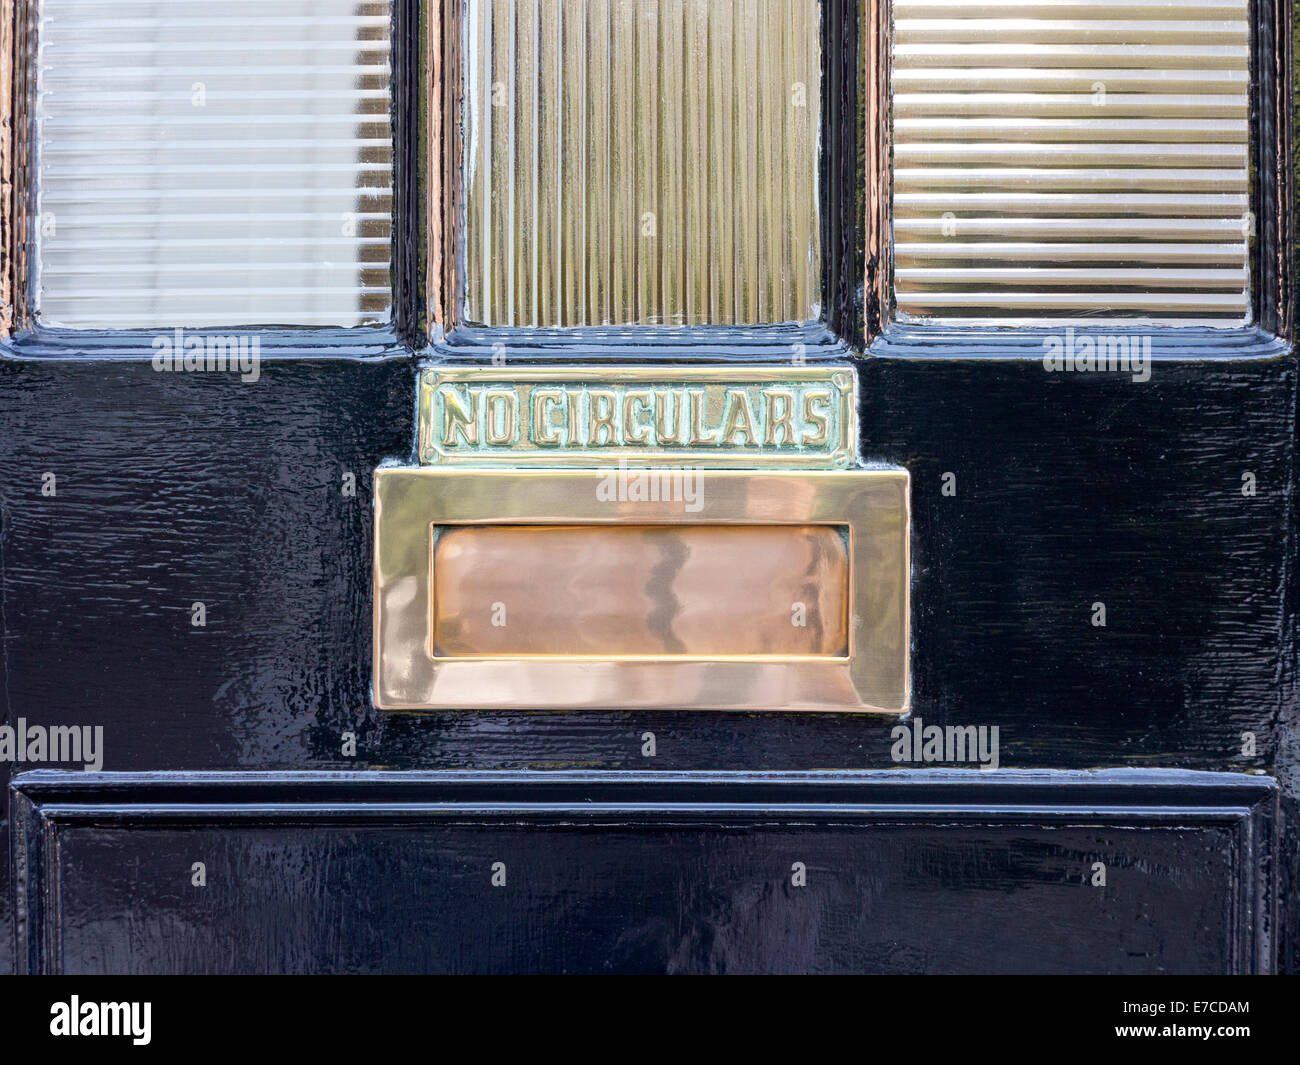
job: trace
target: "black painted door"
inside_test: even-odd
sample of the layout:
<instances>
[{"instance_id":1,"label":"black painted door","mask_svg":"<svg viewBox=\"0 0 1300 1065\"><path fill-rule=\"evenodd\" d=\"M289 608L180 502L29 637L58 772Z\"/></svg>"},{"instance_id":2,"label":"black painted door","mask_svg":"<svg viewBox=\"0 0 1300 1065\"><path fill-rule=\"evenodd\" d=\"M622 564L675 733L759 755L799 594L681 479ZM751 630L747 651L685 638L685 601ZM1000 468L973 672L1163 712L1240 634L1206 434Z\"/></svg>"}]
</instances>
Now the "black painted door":
<instances>
[{"instance_id":1,"label":"black painted door","mask_svg":"<svg viewBox=\"0 0 1300 1065\"><path fill-rule=\"evenodd\" d=\"M667 340L457 330L416 310L440 269L423 229L436 216L419 92L444 100L422 51L421 5L399 3L394 36L396 227L393 324L357 329L262 329L259 380L228 373L158 372L150 332L54 328L22 310L0 358L0 689L15 748L2 767L12 864L0 875L0 962L24 972L582 971L717 972L1267 972L1300 969L1296 801L1300 770L1296 691L1296 368L1291 335L1288 13L1283 5L1251 8L1255 319L1249 328L1157 330L1149 378L1045 369L1044 329L962 330L891 323L887 289L874 287L884 245L863 169L885 140L851 26L875 33L871 10L827 0L826 128L825 221L827 307L823 320L771 339L687 328ZM862 459L904 467L912 474L912 713L905 722L846 714L586 711L383 714L371 705L371 474L380 464L411 459L417 365L490 359L501 342L520 360L601 363L770 360L794 335L809 359L850 363L858 378ZM900 738L929 726L998 729L997 765L901 756ZM71 726L103 729L93 760L31 755L30 737ZM35 194L20 165L19 199Z\"/></svg>"}]
</instances>

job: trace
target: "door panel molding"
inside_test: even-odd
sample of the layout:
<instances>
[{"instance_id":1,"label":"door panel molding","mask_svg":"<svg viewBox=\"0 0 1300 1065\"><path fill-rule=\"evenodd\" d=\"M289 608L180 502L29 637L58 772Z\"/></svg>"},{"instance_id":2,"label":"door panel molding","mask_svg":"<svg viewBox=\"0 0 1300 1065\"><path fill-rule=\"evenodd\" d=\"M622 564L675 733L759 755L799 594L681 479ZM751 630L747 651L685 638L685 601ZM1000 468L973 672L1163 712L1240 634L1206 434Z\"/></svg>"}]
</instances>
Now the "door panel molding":
<instances>
[{"instance_id":1,"label":"door panel molding","mask_svg":"<svg viewBox=\"0 0 1300 1065\"><path fill-rule=\"evenodd\" d=\"M19 969L34 973L229 967L238 972L286 966L327 971L395 968L674 971L841 971L867 967L897 971L1273 971L1275 965L1277 784L1269 777L1173 770L740 773L460 772L88 774L45 770L21 775L12 783ZM935 942L913 940L919 924L899 917L929 904ZM387 920L326 927L330 913L356 915L369 907ZM211 854L206 889L189 887L190 860ZM1094 855L1110 863L1109 888L1088 883ZM405 947L387 933L416 921L426 930ZM488 880L498 858L511 879L497 895ZM806 865L807 889L789 886L795 861ZM1087 918L1094 931L1081 937L1075 920ZM133 911L146 922L125 935Z\"/></svg>"}]
</instances>

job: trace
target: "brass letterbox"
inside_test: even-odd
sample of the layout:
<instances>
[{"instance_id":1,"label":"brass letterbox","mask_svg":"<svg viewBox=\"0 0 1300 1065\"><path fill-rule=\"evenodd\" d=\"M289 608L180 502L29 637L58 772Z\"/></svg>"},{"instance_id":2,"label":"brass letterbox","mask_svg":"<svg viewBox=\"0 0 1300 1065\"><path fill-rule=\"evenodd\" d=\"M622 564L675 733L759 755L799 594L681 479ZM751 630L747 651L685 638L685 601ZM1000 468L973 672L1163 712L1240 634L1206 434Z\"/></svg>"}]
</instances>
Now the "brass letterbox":
<instances>
[{"instance_id":1,"label":"brass letterbox","mask_svg":"<svg viewBox=\"0 0 1300 1065\"><path fill-rule=\"evenodd\" d=\"M435 368L421 374L418 465L376 471L374 699L383 710L630 708L905 712L908 704L909 580L909 484L906 470L856 467L854 374L848 368L671 366L660 368Z\"/></svg>"}]
</instances>

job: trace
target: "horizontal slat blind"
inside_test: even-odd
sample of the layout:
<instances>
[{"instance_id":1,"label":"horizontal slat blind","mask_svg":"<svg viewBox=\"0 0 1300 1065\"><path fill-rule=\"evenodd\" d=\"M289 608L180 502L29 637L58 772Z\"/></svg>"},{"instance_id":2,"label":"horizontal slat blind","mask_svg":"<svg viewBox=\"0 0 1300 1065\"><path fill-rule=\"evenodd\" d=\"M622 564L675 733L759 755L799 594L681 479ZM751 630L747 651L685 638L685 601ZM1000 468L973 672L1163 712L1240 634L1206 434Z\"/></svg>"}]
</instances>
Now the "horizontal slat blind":
<instances>
[{"instance_id":1,"label":"horizontal slat blind","mask_svg":"<svg viewBox=\"0 0 1300 1065\"><path fill-rule=\"evenodd\" d=\"M1245 0L894 0L893 105L895 297L900 319L987 324L1049 323L1094 317L1110 321L1233 326L1248 319L1248 10Z\"/></svg>"},{"instance_id":2,"label":"horizontal slat blind","mask_svg":"<svg viewBox=\"0 0 1300 1065\"><path fill-rule=\"evenodd\" d=\"M390 4L368 0L40 0L37 112L39 272L35 292L38 320L48 326L115 328L236 325L353 326L387 321L391 317L392 148L390 124Z\"/></svg>"},{"instance_id":3,"label":"horizontal slat blind","mask_svg":"<svg viewBox=\"0 0 1300 1065\"><path fill-rule=\"evenodd\" d=\"M817 318L820 301L820 245L817 220L817 160L820 111L820 4L815 0L467 0L465 39L466 318L493 326L713 325L800 321Z\"/></svg>"}]
</instances>

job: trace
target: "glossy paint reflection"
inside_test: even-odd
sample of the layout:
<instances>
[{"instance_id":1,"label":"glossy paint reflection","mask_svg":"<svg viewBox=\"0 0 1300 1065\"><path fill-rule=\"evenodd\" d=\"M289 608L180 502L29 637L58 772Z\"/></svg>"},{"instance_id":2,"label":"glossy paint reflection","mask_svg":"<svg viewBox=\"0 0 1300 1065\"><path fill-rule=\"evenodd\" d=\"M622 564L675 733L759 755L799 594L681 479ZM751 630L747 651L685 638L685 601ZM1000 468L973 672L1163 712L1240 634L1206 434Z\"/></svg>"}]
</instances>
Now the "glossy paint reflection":
<instances>
[{"instance_id":1,"label":"glossy paint reflection","mask_svg":"<svg viewBox=\"0 0 1300 1065\"><path fill-rule=\"evenodd\" d=\"M706 655L841 656L847 653L848 554L843 532L835 526L632 526L498 526L445 529L436 536L434 549L435 651L439 656L490 655Z\"/></svg>"}]
</instances>

